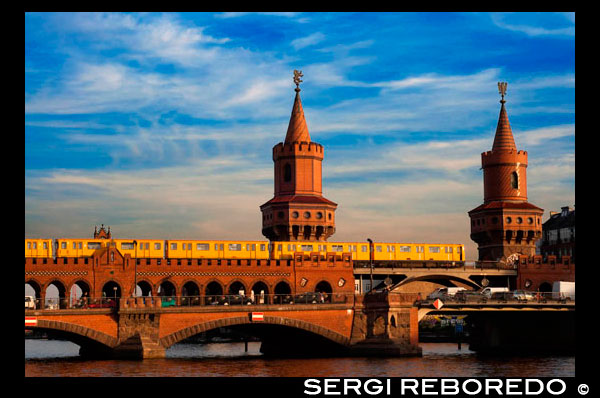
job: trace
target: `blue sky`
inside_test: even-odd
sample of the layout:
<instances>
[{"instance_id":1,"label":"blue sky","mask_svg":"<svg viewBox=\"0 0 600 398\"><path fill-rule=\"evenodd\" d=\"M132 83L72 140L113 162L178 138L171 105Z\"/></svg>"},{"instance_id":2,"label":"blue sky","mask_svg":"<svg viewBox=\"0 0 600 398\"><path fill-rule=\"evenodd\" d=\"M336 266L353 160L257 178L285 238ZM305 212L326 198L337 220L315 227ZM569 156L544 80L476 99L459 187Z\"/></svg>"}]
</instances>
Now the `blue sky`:
<instances>
[{"instance_id":1,"label":"blue sky","mask_svg":"<svg viewBox=\"0 0 600 398\"><path fill-rule=\"evenodd\" d=\"M363 240L466 243L470 259L476 255L467 213L484 201L480 154L491 148L499 111L497 81L508 81L507 108L517 147L529 152L528 200L548 211L574 204L575 78L575 15L571 13L39 13L25 13L25 237L90 237L95 225L109 225L117 238L262 239L260 205L273 196L272 147L284 139L294 98L293 69L303 70L302 99L311 138L324 146L323 179L325 197L337 203L337 233L329 240L354 241Z\"/></svg>"}]
</instances>

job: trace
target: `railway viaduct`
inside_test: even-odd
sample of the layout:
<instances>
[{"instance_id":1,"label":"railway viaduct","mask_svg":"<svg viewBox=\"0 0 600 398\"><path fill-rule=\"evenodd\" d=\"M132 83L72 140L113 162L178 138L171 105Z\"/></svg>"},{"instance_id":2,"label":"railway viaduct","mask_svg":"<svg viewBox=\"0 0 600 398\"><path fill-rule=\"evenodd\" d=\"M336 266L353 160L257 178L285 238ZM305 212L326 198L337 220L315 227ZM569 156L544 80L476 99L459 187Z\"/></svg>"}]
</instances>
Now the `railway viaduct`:
<instances>
[{"instance_id":1,"label":"railway viaduct","mask_svg":"<svg viewBox=\"0 0 600 398\"><path fill-rule=\"evenodd\" d=\"M354 279L366 277L371 270L353 262L349 254L305 257L301 255L289 260L205 259L134 259L110 245L87 258L25 258L25 282L33 288L39 301L38 309L25 311L26 328L44 330L72 341L81 346L81 355L133 358L163 357L167 348L191 336L221 327L233 328L262 340L262 353L274 355L300 355L327 354L393 356L421 354L418 339L418 323L424 311L431 311L433 307L415 305L420 294L412 292L395 293L411 283L427 281L445 285L460 284L476 287L480 285L482 276L489 278L516 278L517 270L504 268L477 270L466 267L452 268L376 268L372 271L380 277L387 275L392 280L391 293L377 294L355 294ZM96 299L106 303L112 299L119 304L114 308L77 308L69 298L69 293L74 286L78 286L92 304ZM209 305L211 298L221 295L237 294L241 291L256 298L251 305ZM44 308L45 290L50 285L57 286L61 299L55 309ZM299 294L317 291L324 292L324 302L292 302ZM133 297L135 284L142 289L142 297ZM489 308L479 308L480 312L489 312ZM171 299L174 306L164 306ZM537 313L545 308L533 308Z\"/></svg>"}]
</instances>

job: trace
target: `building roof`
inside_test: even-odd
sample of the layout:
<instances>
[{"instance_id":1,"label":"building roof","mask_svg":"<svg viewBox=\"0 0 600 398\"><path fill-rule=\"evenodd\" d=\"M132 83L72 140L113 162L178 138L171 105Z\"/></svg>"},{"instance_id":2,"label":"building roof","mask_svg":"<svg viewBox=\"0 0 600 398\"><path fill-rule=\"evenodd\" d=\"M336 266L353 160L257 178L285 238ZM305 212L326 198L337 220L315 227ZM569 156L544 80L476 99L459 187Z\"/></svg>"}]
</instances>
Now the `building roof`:
<instances>
[{"instance_id":1,"label":"building roof","mask_svg":"<svg viewBox=\"0 0 600 398\"><path fill-rule=\"evenodd\" d=\"M292 111L284 145L289 143L298 142L311 142L309 133L305 118L299 93L301 89L295 88L296 94Z\"/></svg>"},{"instance_id":2,"label":"building roof","mask_svg":"<svg viewBox=\"0 0 600 398\"><path fill-rule=\"evenodd\" d=\"M470 211L469 213L482 210L501 209L499 208L506 209L531 210L538 210L542 211L544 210L528 202L520 202L498 201L490 201L492 202L485 203Z\"/></svg>"},{"instance_id":3,"label":"building roof","mask_svg":"<svg viewBox=\"0 0 600 398\"><path fill-rule=\"evenodd\" d=\"M515 151L517 150L505 107L505 100L501 100L501 108L493 145L492 151L501 151L510 150Z\"/></svg>"},{"instance_id":4,"label":"building roof","mask_svg":"<svg viewBox=\"0 0 600 398\"><path fill-rule=\"evenodd\" d=\"M549 230L567 228L575 226L575 209L572 210L568 208L563 208L563 211L559 213L551 213L550 217L547 221L542 224L544 229Z\"/></svg>"},{"instance_id":5,"label":"building roof","mask_svg":"<svg viewBox=\"0 0 600 398\"><path fill-rule=\"evenodd\" d=\"M330 205L337 206L337 204L321 196L299 195L281 195L273 198L260 207L267 205L267 204L282 203L307 204L326 204Z\"/></svg>"}]
</instances>

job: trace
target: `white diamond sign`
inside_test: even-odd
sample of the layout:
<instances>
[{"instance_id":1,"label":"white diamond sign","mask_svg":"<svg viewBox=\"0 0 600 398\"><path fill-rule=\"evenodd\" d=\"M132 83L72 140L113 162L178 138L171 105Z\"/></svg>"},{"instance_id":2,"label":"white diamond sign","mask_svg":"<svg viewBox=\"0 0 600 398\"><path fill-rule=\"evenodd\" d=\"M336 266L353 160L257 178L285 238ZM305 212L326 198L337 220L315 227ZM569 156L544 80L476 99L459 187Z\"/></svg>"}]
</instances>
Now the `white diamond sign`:
<instances>
[{"instance_id":1,"label":"white diamond sign","mask_svg":"<svg viewBox=\"0 0 600 398\"><path fill-rule=\"evenodd\" d=\"M433 306L437 309L441 309L441 308L444 304L440 299L436 299L433 303Z\"/></svg>"}]
</instances>

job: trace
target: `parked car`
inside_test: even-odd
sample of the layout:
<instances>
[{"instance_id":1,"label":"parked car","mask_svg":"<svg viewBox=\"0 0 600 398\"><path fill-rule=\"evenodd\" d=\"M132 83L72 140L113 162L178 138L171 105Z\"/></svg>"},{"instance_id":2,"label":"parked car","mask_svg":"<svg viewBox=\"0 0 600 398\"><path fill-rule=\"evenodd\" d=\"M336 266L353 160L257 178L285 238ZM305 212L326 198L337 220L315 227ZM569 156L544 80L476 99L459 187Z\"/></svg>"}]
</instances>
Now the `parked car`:
<instances>
[{"instance_id":1,"label":"parked car","mask_svg":"<svg viewBox=\"0 0 600 398\"><path fill-rule=\"evenodd\" d=\"M502 291L498 292L493 292L490 297L491 300L500 301L501 301L505 302L513 299L513 295L514 294L509 291Z\"/></svg>"},{"instance_id":2,"label":"parked car","mask_svg":"<svg viewBox=\"0 0 600 398\"><path fill-rule=\"evenodd\" d=\"M491 298L491 297L493 293L504 292L509 292L509 291L508 287L485 287L481 292L482 295L488 297L486 298Z\"/></svg>"},{"instance_id":3,"label":"parked car","mask_svg":"<svg viewBox=\"0 0 600 398\"><path fill-rule=\"evenodd\" d=\"M553 282L552 298L556 300L562 300L566 301L569 300L575 300L575 282L559 281Z\"/></svg>"},{"instance_id":4,"label":"parked car","mask_svg":"<svg viewBox=\"0 0 600 398\"><path fill-rule=\"evenodd\" d=\"M250 305L252 304L252 300L248 297L242 295L236 294L232 295L225 295L221 296L216 300L216 304L221 305ZM212 303L215 304L215 302Z\"/></svg>"},{"instance_id":5,"label":"parked car","mask_svg":"<svg viewBox=\"0 0 600 398\"><path fill-rule=\"evenodd\" d=\"M439 298L442 299L450 297L454 297L457 293L467 290L463 287L447 287L443 288L438 288L436 289L426 297L429 299L435 299Z\"/></svg>"},{"instance_id":6,"label":"parked car","mask_svg":"<svg viewBox=\"0 0 600 398\"><path fill-rule=\"evenodd\" d=\"M483 302L487 300L487 298L477 291L463 290L458 292L457 292L454 297L457 301L465 303L470 302Z\"/></svg>"},{"instance_id":7,"label":"parked car","mask_svg":"<svg viewBox=\"0 0 600 398\"><path fill-rule=\"evenodd\" d=\"M88 304L88 308L114 308L116 307L116 303L113 299L109 299L107 300L103 300L99 302L95 302Z\"/></svg>"},{"instance_id":8,"label":"parked car","mask_svg":"<svg viewBox=\"0 0 600 398\"><path fill-rule=\"evenodd\" d=\"M325 302L325 296L323 293L315 292L304 292L306 293L297 294L294 298L294 302L298 304L309 303L321 303Z\"/></svg>"},{"instance_id":9,"label":"parked car","mask_svg":"<svg viewBox=\"0 0 600 398\"><path fill-rule=\"evenodd\" d=\"M167 307L176 306L176 302L175 298L171 297L163 297L161 301L161 307Z\"/></svg>"},{"instance_id":10,"label":"parked car","mask_svg":"<svg viewBox=\"0 0 600 398\"><path fill-rule=\"evenodd\" d=\"M535 300L536 296L536 292L529 291L523 290L515 290L513 294L513 298L519 301L524 301Z\"/></svg>"},{"instance_id":11,"label":"parked car","mask_svg":"<svg viewBox=\"0 0 600 398\"><path fill-rule=\"evenodd\" d=\"M36 308L34 296L25 296L25 309L34 309Z\"/></svg>"}]
</instances>

